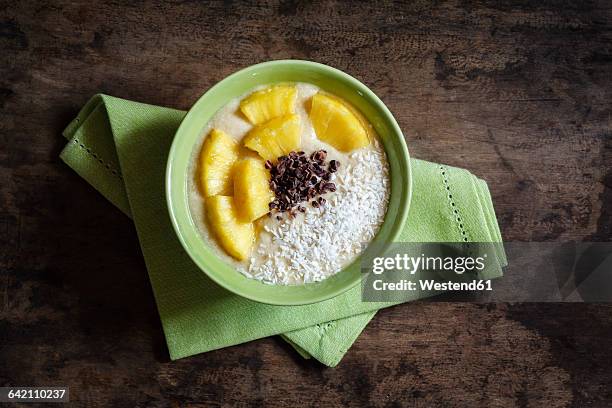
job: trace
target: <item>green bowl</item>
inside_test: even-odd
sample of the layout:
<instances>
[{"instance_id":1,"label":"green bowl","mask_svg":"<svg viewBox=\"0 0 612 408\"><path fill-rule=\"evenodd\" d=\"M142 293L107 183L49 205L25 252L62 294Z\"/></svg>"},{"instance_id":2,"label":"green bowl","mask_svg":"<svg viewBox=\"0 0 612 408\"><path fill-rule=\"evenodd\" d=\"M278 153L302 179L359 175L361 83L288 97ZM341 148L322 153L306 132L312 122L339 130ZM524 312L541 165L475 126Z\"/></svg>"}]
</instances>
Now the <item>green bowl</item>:
<instances>
[{"instance_id":1,"label":"green bowl","mask_svg":"<svg viewBox=\"0 0 612 408\"><path fill-rule=\"evenodd\" d=\"M246 277L216 254L215 250L206 244L191 216L188 201L189 164L193 149L205 126L218 110L231 100L244 94L254 87L282 82L304 82L313 84L346 100L361 111L378 133L386 151L390 167L391 189L389 204L383 225L372 243L381 251L398 236L406 220L411 197L411 178L409 154L401 130L389 110L375 94L363 84L346 73L322 64L297 60L279 60L254 65L228 76L210 89L196 102L186 115L176 133L168 158L166 177L166 195L170 216L177 235L185 250L198 267L214 281L231 292L259 302L278 305L299 305L323 301L345 292L360 281L360 258L341 271L321 282L290 286L270 285Z\"/></svg>"}]
</instances>

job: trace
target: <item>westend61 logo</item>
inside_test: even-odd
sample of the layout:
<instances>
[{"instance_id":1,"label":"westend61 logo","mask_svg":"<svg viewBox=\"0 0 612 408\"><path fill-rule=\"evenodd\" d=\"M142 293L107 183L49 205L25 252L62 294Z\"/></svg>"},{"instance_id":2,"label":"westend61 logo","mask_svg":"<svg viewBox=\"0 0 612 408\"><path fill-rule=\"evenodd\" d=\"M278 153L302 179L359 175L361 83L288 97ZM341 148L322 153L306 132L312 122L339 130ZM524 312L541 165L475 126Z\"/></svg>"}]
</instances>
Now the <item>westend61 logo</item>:
<instances>
[{"instance_id":1,"label":"westend61 logo","mask_svg":"<svg viewBox=\"0 0 612 408\"><path fill-rule=\"evenodd\" d=\"M500 276L502 267L495 244L455 243L395 243L385 250L383 255L367 256L376 253L375 248L368 251L362 260L362 300L367 301L402 301L422 298L450 291L461 292L492 291L491 279Z\"/></svg>"}]
</instances>

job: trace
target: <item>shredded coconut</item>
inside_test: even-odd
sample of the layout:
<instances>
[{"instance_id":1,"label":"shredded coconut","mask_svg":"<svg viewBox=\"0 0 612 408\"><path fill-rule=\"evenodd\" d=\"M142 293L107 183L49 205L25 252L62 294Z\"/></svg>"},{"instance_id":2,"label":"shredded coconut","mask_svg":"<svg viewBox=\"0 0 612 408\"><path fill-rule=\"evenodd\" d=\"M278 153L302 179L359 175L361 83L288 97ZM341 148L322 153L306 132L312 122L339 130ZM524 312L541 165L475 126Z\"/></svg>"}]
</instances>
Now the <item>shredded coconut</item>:
<instances>
[{"instance_id":1,"label":"shredded coconut","mask_svg":"<svg viewBox=\"0 0 612 408\"><path fill-rule=\"evenodd\" d=\"M266 283L287 285L307 283L320 281L338 272L360 254L363 244L371 241L378 231L384 219L388 203L389 189L388 167L384 151L376 140L374 149L364 149L350 154L350 162L344 163L332 179L336 185L338 191L324 195L328 203L318 209L308 205L307 211L293 219L284 216L281 221L265 223L260 238L247 266L238 268L246 276Z\"/></svg>"}]
</instances>

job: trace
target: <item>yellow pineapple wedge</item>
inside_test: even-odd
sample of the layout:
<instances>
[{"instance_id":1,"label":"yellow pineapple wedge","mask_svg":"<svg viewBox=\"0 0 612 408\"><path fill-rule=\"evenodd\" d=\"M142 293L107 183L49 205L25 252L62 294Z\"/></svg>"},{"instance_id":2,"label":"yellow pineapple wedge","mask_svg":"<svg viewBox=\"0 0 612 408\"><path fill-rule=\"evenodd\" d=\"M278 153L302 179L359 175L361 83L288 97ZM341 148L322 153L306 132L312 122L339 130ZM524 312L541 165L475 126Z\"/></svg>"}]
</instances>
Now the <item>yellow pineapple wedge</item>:
<instances>
[{"instance_id":1,"label":"yellow pineapple wedge","mask_svg":"<svg viewBox=\"0 0 612 408\"><path fill-rule=\"evenodd\" d=\"M237 142L221 130L213 129L205 139L200 156L200 167L201 171L200 180L203 192L206 197L216 195L231 195L233 192L232 169L239 155L239 146Z\"/></svg>"},{"instance_id":2,"label":"yellow pineapple wedge","mask_svg":"<svg viewBox=\"0 0 612 408\"><path fill-rule=\"evenodd\" d=\"M236 163L234 170L234 202L238 216L243 221L252 222L269 212L269 203L274 199L274 195L269 186L270 174L266 168L262 159L245 158Z\"/></svg>"},{"instance_id":3,"label":"yellow pineapple wedge","mask_svg":"<svg viewBox=\"0 0 612 408\"><path fill-rule=\"evenodd\" d=\"M336 97L319 92L312 97L310 113L309 115L315 131L319 139L331 145L338 150L345 152L364 147L370 143L369 126L365 120L357 110L340 99Z\"/></svg>"},{"instance_id":4,"label":"yellow pineapple wedge","mask_svg":"<svg viewBox=\"0 0 612 408\"><path fill-rule=\"evenodd\" d=\"M252 124L257 125L276 117L295 113L295 104L297 93L295 86L283 85L271 87L255 92L240 102L240 109L242 112Z\"/></svg>"},{"instance_id":5,"label":"yellow pineapple wedge","mask_svg":"<svg viewBox=\"0 0 612 408\"><path fill-rule=\"evenodd\" d=\"M298 150L301 142L300 129L300 120L297 115L293 114L275 118L257 126L250 131L244 138L244 145L250 149L258 152L261 157L274 163L278 157L285 155L292 151Z\"/></svg>"},{"instance_id":6,"label":"yellow pineapple wedge","mask_svg":"<svg viewBox=\"0 0 612 408\"><path fill-rule=\"evenodd\" d=\"M253 223L240 221L237 215L233 197L220 195L216 195L205 198L206 213L209 224L217 239L222 248L230 255L238 260L243 260L248 257L255 242L255 229Z\"/></svg>"}]
</instances>

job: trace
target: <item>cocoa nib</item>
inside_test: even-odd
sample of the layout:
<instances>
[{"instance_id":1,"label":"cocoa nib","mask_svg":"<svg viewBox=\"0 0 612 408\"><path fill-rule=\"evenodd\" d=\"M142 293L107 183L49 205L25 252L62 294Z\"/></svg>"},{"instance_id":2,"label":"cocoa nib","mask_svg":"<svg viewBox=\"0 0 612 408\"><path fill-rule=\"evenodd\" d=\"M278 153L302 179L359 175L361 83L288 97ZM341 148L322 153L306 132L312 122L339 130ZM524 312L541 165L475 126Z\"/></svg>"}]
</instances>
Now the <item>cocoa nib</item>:
<instances>
[{"instance_id":1,"label":"cocoa nib","mask_svg":"<svg viewBox=\"0 0 612 408\"><path fill-rule=\"evenodd\" d=\"M316 151L311 154L311 159L317 162L318 163L323 163L327 155L327 152L324 150L318 150L320 151Z\"/></svg>"},{"instance_id":2,"label":"cocoa nib","mask_svg":"<svg viewBox=\"0 0 612 408\"><path fill-rule=\"evenodd\" d=\"M265 166L271 173L270 187L275 194L275 198L269 205L270 211L288 212L291 219L298 212L306 212L306 207L300 204L312 200L311 205L316 208L324 205L327 201L319 195L336 191L335 183L330 182L332 174L338 170L339 162L335 160L326 163L327 154L326 150L318 150L308 156L304 151L292 152L284 156L279 157L276 164L266 160Z\"/></svg>"},{"instance_id":3,"label":"cocoa nib","mask_svg":"<svg viewBox=\"0 0 612 408\"><path fill-rule=\"evenodd\" d=\"M329 172L333 173L337 171L339 166L339 162L335 160L331 160L328 167L329 171Z\"/></svg>"}]
</instances>

